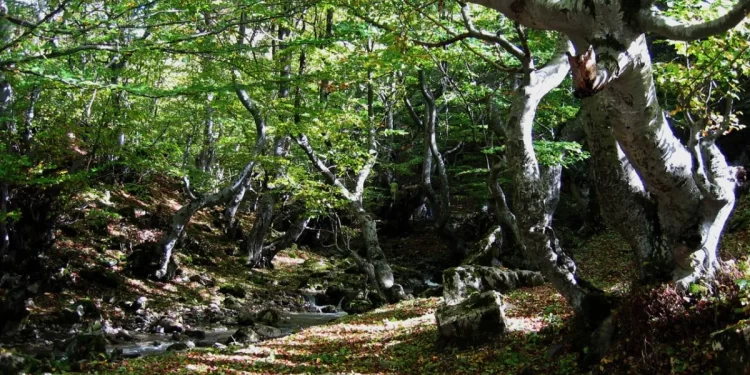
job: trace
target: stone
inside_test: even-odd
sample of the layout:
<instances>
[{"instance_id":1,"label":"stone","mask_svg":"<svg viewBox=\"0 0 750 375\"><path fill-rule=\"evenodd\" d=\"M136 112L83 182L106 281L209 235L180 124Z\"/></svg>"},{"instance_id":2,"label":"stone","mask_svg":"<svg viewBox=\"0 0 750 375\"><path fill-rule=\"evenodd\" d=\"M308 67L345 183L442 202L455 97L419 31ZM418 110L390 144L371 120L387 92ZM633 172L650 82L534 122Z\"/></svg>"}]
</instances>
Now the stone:
<instances>
[{"instance_id":1,"label":"stone","mask_svg":"<svg viewBox=\"0 0 750 375\"><path fill-rule=\"evenodd\" d=\"M226 344L230 345L234 343L244 344L251 343L255 343L260 341L260 336L256 332L251 329L243 327L239 329L227 340Z\"/></svg>"},{"instance_id":2,"label":"stone","mask_svg":"<svg viewBox=\"0 0 750 375\"><path fill-rule=\"evenodd\" d=\"M486 291L486 292L474 294L460 303L453 305L442 305L435 313L439 334L442 339L464 343L480 343L489 339L497 337L507 332L507 324L504 312L502 295L495 291Z\"/></svg>"},{"instance_id":3,"label":"stone","mask_svg":"<svg viewBox=\"0 0 750 375\"><path fill-rule=\"evenodd\" d=\"M332 305L325 305L327 306L323 306L320 310L321 313L336 313L337 311L336 307Z\"/></svg>"},{"instance_id":4,"label":"stone","mask_svg":"<svg viewBox=\"0 0 750 375\"><path fill-rule=\"evenodd\" d=\"M232 296L238 298L246 298L246 291L240 285L234 284L223 284L219 289L220 293Z\"/></svg>"},{"instance_id":5,"label":"stone","mask_svg":"<svg viewBox=\"0 0 750 375\"><path fill-rule=\"evenodd\" d=\"M213 346L214 349L222 350L227 349L227 346L223 344L219 343L214 343Z\"/></svg>"},{"instance_id":6,"label":"stone","mask_svg":"<svg viewBox=\"0 0 750 375\"><path fill-rule=\"evenodd\" d=\"M721 374L736 375L742 375L750 373L750 321L744 320L721 331L715 332L711 335L711 344L714 351L718 353L717 362L721 370Z\"/></svg>"},{"instance_id":7,"label":"stone","mask_svg":"<svg viewBox=\"0 0 750 375\"><path fill-rule=\"evenodd\" d=\"M346 303L344 309L347 313L356 314L365 312L370 310L374 307L371 301L367 299L360 298L352 300Z\"/></svg>"},{"instance_id":8,"label":"stone","mask_svg":"<svg viewBox=\"0 0 750 375\"><path fill-rule=\"evenodd\" d=\"M227 296L223 302L224 307L228 309L234 310L238 310L242 308L242 306L238 300L234 297L230 295L228 296Z\"/></svg>"},{"instance_id":9,"label":"stone","mask_svg":"<svg viewBox=\"0 0 750 375\"><path fill-rule=\"evenodd\" d=\"M186 330L185 332L184 330L184 335L188 337L197 339L201 339L201 340L206 338L206 332L201 330Z\"/></svg>"},{"instance_id":10,"label":"stone","mask_svg":"<svg viewBox=\"0 0 750 375\"><path fill-rule=\"evenodd\" d=\"M184 331L182 323L172 318L166 317L159 320L158 326L163 328L163 332L168 334L173 333L180 333Z\"/></svg>"},{"instance_id":11,"label":"stone","mask_svg":"<svg viewBox=\"0 0 750 375\"><path fill-rule=\"evenodd\" d=\"M243 326L251 326L255 324L255 315L250 312L245 311L240 313L237 318L237 324Z\"/></svg>"},{"instance_id":12,"label":"stone","mask_svg":"<svg viewBox=\"0 0 750 375\"><path fill-rule=\"evenodd\" d=\"M165 350L170 351L183 351L195 348L196 345L193 342L189 341L185 341L183 342L179 342L171 345Z\"/></svg>"},{"instance_id":13,"label":"stone","mask_svg":"<svg viewBox=\"0 0 750 375\"><path fill-rule=\"evenodd\" d=\"M123 329L120 329L115 335L116 338L121 340L128 341L134 341L135 339L127 330Z\"/></svg>"},{"instance_id":14,"label":"stone","mask_svg":"<svg viewBox=\"0 0 750 375\"><path fill-rule=\"evenodd\" d=\"M280 322L281 318L281 313L276 309L272 308L268 308L260 311L256 316L256 322L266 325L275 326Z\"/></svg>"},{"instance_id":15,"label":"stone","mask_svg":"<svg viewBox=\"0 0 750 375\"><path fill-rule=\"evenodd\" d=\"M531 287L541 285L545 282L540 272L521 270L505 270L495 267L473 266L462 266L448 269L443 272L443 286L444 284L443 296L446 304L453 305L460 303L472 293L476 292L493 291L504 293L520 287Z\"/></svg>"},{"instance_id":16,"label":"stone","mask_svg":"<svg viewBox=\"0 0 750 375\"><path fill-rule=\"evenodd\" d=\"M272 339L281 337L286 335L278 328L264 325L256 325L253 327L253 331L254 331L264 339Z\"/></svg>"},{"instance_id":17,"label":"stone","mask_svg":"<svg viewBox=\"0 0 750 375\"><path fill-rule=\"evenodd\" d=\"M197 274L190 277L189 279L192 283L193 282L197 283L206 287L214 287L215 285L215 280L209 276L205 274Z\"/></svg>"},{"instance_id":18,"label":"stone","mask_svg":"<svg viewBox=\"0 0 750 375\"><path fill-rule=\"evenodd\" d=\"M106 356L106 348L107 342L105 336L101 334L80 334L70 339L65 342L65 352L69 360L73 361L88 360L96 360Z\"/></svg>"},{"instance_id":19,"label":"stone","mask_svg":"<svg viewBox=\"0 0 750 375\"><path fill-rule=\"evenodd\" d=\"M130 306L130 310L135 311L143 309L146 309L147 304L148 300L146 296L139 296Z\"/></svg>"}]
</instances>

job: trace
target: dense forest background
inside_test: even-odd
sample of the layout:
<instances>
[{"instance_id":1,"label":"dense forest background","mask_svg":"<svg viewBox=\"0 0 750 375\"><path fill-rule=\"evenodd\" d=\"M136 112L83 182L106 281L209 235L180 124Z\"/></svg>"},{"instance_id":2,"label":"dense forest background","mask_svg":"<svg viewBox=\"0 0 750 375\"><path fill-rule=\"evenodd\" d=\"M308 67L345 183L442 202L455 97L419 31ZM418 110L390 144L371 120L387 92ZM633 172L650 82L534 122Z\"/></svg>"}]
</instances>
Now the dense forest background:
<instances>
[{"instance_id":1,"label":"dense forest background","mask_svg":"<svg viewBox=\"0 0 750 375\"><path fill-rule=\"evenodd\" d=\"M178 1L0 0L0 372L168 373L177 372L269 373L745 373L748 369L748 223L747 189L750 52L749 1L475 1L326 1L182 0Z\"/></svg>"}]
</instances>

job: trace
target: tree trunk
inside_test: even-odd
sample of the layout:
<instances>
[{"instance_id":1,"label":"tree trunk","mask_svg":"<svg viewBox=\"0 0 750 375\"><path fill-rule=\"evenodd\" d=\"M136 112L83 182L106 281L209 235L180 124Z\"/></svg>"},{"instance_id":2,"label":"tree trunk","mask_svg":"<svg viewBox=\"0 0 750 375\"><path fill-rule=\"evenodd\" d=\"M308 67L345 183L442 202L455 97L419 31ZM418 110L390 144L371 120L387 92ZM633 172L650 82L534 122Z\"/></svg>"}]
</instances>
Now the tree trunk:
<instances>
[{"instance_id":1,"label":"tree trunk","mask_svg":"<svg viewBox=\"0 0 750 375\"><path fill-rule=\"evenodd\" d=\"M266 267L270 266L271 262L280 251L289 247L296 243L306 228L311 218L305 216L301 216L296 219L283 235L279 239L264 247L263 252L263 262Z\"/></svg>"},{"instance_id":2,"label":"tree trunk","mask_svg":"<svg viewBox=\"0 0 750 375\"><path fill-rule=\"evenodd\" d=\"M215 151L216 135L214 129L214 119L213 114L214 110L211 104L214 96L213 93L209 93L208 92L205 107L206 116L204 134L204 141L198 161L198 168L205 173L212 174L212 173L216 159L216 149Z\"/></svg>"},{"instance_id":3,"label":"tree trunk","mask_svg":"<svg viewBox=\"0 0 750 375\"><path fill-rule=\"evenodd\" d=\"M262 194L259 206L255 216L255 221L251 231L246 237L245 247L248 255L246 266L253 268L263 268L268 267L270 263L270 259L266 262L263 255L264 241L267 236L273 221L273 216L278 194L278 192L266 182L266 187ZM289 151L290 141L290 137L286 136L281 136L276 139L274 147L274 156L280 158L285 158ZM274 180L283 178L286 172L285 166L280 166L273 178Z\"/></svg>"}]
</instances>

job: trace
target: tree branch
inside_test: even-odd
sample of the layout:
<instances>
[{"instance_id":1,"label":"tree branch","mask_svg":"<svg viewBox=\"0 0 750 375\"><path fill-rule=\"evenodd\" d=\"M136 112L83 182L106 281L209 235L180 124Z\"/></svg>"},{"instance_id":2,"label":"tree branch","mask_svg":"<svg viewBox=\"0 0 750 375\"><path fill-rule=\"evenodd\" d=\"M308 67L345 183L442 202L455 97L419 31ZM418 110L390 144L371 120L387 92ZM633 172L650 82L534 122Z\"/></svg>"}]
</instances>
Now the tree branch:
<instances>
[{"instance_id":1,"label":"tree branch","mask_svg":"<svg viewBox=\"0 0 750 375\"><path fill-rule=\"evenodd\" d=\"M308 137L304 133L300 133L297 137L293 137L298 145L301 147L313 165L328 181L332 185L338 188L345 198L351 201L357 201L356 196L349 191L346 187L333 173L317 155L309 143Z\"/></svg>"},{"instance_id":2,"label":"tree branch","mask_svg":"<svg viewBox=\"0 0 750 375\"><path fill-rule=\"evenodd\" d=\"M742 21L747 16L750 11L750 0L741 0L726 14L714 20L698 24L686 24L664 15L661 12L654 9L644 9L640 11L638 21L641 28L644 32L653 32L671 40L689 41L703 38L722 33L732 28Z\"/></svg>"}]
</instances>

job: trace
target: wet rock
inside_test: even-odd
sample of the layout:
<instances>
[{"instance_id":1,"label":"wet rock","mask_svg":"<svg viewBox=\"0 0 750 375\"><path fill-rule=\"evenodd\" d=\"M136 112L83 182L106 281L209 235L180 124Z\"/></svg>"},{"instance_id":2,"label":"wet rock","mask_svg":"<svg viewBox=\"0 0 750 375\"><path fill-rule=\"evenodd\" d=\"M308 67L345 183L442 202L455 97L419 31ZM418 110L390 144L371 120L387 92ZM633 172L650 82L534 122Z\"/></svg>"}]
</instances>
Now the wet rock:
<instances>
[{"instance_id":1,"label":"wet rock","mask_svg":"<svg viewBox=\"0 0 750 375\"><path fill-rule=\"evenodd\" d=\"M260 341L260 336L256 332L251 329L243 327L239 329L227 340L226 344L229 345L235 343L245 344L250 343L255 343Z\"/></svg>"},{"instance_id":2,"label":"wet rock","mask_svg":"<svg viewBox=\"0 0 750 375\"><path fill-rule=\"evenodd\" d=\"M238 298L246 298L246 291L240 285L234 284L223 284L219 289L220 293L232 296Z\"/></svg>"},{"instance_id":3,"label":"wet rock","mask_svg":"<svg viewBox=\"0 0 750 375\"><path fill-rule=\"evenodd\" d=\"M504 313L503 300L501 294L495 291L489 291L475 294L458 304L441 306L435 313L439 334L442 339L464 343L478 343L499 336L507 332L507 325Z\"/></svg>"},{"instance_id":4,"label":"wet rock","mask_svg":"<svg viewBox=\"0 0 750 375\"><path fill-rule=\"evenodd\" d=\"M115 335L116 338L120 340L129 341L134 341L135 339L130 333L130 332L124 329L120 329Z\"/></svg>"},{"instance_id":5,"label":"wet rock","mask_svg":"<svg viewBox=\"0 0 750 375\"><path fill-rule=\"evenodd\" d=\"M332 305L328 305L324 306L320 309L321 313L336 313L337 311L336 307Z\"/></svg>"},{"instance_id":6,"label":"wet rock","mask_svg":"<svg viewBox=\"0 0 750 375\"><path fill-rule=\"evenodd\" d=\"M711 335L711 343L712 347L718 354L717 361L721 369L723 374L736 375L742 375L750 373L750 322L746 320L740 322L721 331L716 332Z\"/></svg>"},{"instance_id":7,"label":"wet rock","mask_svg":"<svg viewBox=\"0 0 750 375\"><path fill-rule=\"evenodd\" d=\"M65 342L65 352L68 358L73 361L86 360L96 360L106 356L106 348L107 342L105 336L101 334L80 334L70 339Z\"/></svg>"},{"instance_id":8,"label":"wet rock","mask_svg":"<svg viewBox=\"0 0 750 375\"><path fill-rule=\"evenodd\" d=\"M180 333L184 331L182 323L175 319L169 317L165 317L160 320L157 326L163 328L163 333Z\"/></svg>"},{"instance_id":9,"label":"wet rock","mask_svg":"<svg viewBox=\"0 0 750 375\"><path fill-rule=\"evenodd\" d=\"M492 290L504 293L517 288L522 287L538 286L544 283L544 279L539 272L520 270L505 270L493 267L473 266L462 266L448 269L443 272L443 281L444 289L443 294L446 304L453 305L460 303L472 293Z\"/></svg>"},{"instance_id":10,"label":"wet rock","mask_svg":"<svg viewBox=\"0 0 750 375\"><path fill-rule=\"evenodd\" d=\"M185 330L184 335L191 338L200 339L205 339L206 337L206 332L201 330Z\"/></svg>"},{"instance_id":11,"label":"wet rock","mask_svg":"<svg viewBox=\"0 0 750 375\"><path fill-rule=\"evenodd\" d=\"M183 342L179 342L171 345L165 350L170 351L183 351L195 348L196 345L192 342L190 341L187 341Z\"/></svg>"},{"instance_id":12,"label":"wet rock","mask_svg":"<svg viewBox=\"0 0 750 375\"><path fill-rule=\"evenodd\" d=\"M257 314L256 318L256 322L264 325L277 326L281 319L281 314L279 310L272 308L268 308L263 310L262 310Z\"/></svg>"},{"instance_id":13,"label":"wet rock","mask_svg":"<svg viewBox=\"0 0 750 375\"><path fill-rule=\"evenodd\" d=\"M284 336L285 335L279 328L263 325L256 325L253 327L253 331L254 331L264 339L272 339Z\"/></svg>"}]
</instances>

